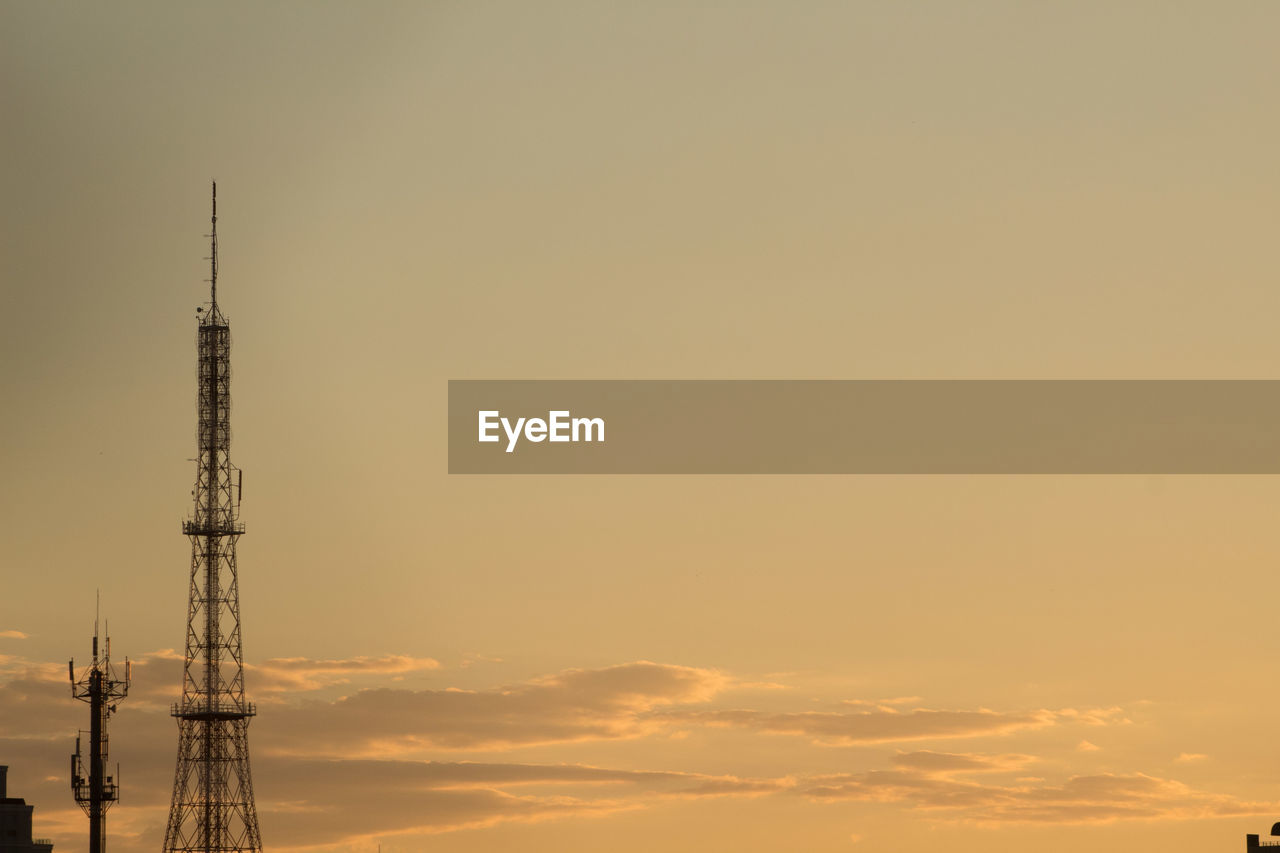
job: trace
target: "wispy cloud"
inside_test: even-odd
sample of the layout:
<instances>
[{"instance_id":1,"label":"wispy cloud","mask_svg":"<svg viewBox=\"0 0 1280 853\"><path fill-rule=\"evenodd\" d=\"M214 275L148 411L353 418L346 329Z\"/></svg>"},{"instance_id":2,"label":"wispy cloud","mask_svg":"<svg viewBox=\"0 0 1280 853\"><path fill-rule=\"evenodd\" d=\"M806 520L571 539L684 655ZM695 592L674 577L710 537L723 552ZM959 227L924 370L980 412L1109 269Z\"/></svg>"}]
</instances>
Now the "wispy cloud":
<instances>
[{"instance_id":1,"label":"wispy cloud","mask_svg":"<svg viewBox=\"0 0 1280 853\"><path fill-rule=\"evenodd\" d=\"M350 683L354 677L376 675L402 675L439 669L441 664L435 659L398 655L386 655L377 657L358 657L346 659L315 659L300 657L270 659L259 664L246 667L255 695L315 690L334 685Z\"/></svg>"},{"instance_id":2,"label":"wispy cloud","mask_svg":"<svg viewBox=\"0 0 1280 853\"><path fill-rule=\"evenodd\" d=\"M979 823L1037 823L1060 824L1105 823L1125 819L1180 819L1269 814L1280 808L1280 803L1244 801L1230 796L1195 790L1180 782L1139 773L1079 775L1055 785L1033 777L1023 777L1006 784L965 779L957 767L927 768L898 760L899 769L817 777L804 781L797 791L820 802L861 801L904 804L938 818ZM991 757L998 765L1001 757Z\"/></svg>"},{"instance_id":3,"label":"wispy cloud","mask_svg":"<svg viewBox=\"0 0 1280 853\"><path fill-rule=\"evenodd\" d=\"M262 793L263 819L281 840L272 847L302 847L388 833L435 833L507 823L602 814L646 807L666 800L734 796L760 796L785 791L794 783L786 779L756 779L677 772L628 771L574 764L562 765L374 760L332 761L280 756L264 761ZM323 803L342 803L341 810L315 807Z\"/></svg>"},{"instance_id":4,"label":"wispy cloud","mask_svg":"<svg viewBox=\"0 0 1280 853\"><path fill-rule=\"evenodd\" d=\"M940 777L969 773L992 773L1020 771L1038 759L1034 756L1022 754L991 755L967 753L948 753L929 751L898 753L893 760L894 765L900 767Z\"/></svg>"},{"instance_id":5,"label":"wispy cloud","mask_svg":"<svg viewBox=\"0 0 1280 853\"><path fill-rule=\"evenodd\" d=\"M1120 709L1003 711L912 708L919 698L843 702L826 711L772 712L714 707L742 687L730 674L711 669L641 661L560 673L483 690L367 688L333 696L331 679L393 677L406 672L436 672L434 659L390 655L376 658L271 660L251 668L256 689L282 699L255 719L250 733L259 812L273 848L353 849L373 838L397 836L414 846L416 836L510 823L596 816L706 798L797 796L815 803L879 802L949 821L1062 823L1271 813L1280 804L1246 802L1140 772L1056 777L1043 771L1061 765L1020 752L900 751L877 769L817 776L796 770L785 757L758 777L650 767L642 745L635 765L616 767L525 762L508 756L521 749L591 741L642 741L645 737L699 737L708 728L732 728L745 740L762 735L793 735L822 746L981 738L1062 727L1123 724ZM167 713L180 685L182 658L169 649L140 656L134 667L134 687L112 724L113 757L125 762L129 808L113 815L113 847L120 853L139 853L159 845L174 768L176 727ZM0 659L0 748L30 802L66 803L65 761L87 709L71 699L65 667L9 657ZM68 806L40 807L39 825L50 834L81 832L83 816ZM441 756L485 752L486 761L440 761Z\"/></svg>"},{"instance_id":6,"label":"wispy cloud","mask_svg":"<svg viewBox=\"0 0 1280 853\"><path fill-rule=\"evenodd\" d=\"M271 732L278 751L314 755L317 742L325 743L328 754L370 757L402 753L407 749L489 750L587 740L636 738L667 728L669 721L651 716L652 710L668 705L706 702L725 686L727 678L713 670L641 661L593 670L571 670L549 677L489 690L440 689L436 690L366 689L332 703L311 703L277 712Z\"/></svg>"},{"instance_id":7,"label":"wispy cloud","mask_svg":"<svg viewBox=\"0 0 1280 853\"><path fill-rule=\"evenodd\" d=\"M0 639L26 639L30 636L22 631L9 629L11 630L0 630Z\"/></svg>"},{"instance_id":8,"label":"wispy cloud","mask_svg":"<svg viewBox=\"0 0 1280 853\"><path fill-rule=\"evenodd\" d=\"M270 659L261 663L245 665L248 696L255 702L276 704L328 688L361 682L376 683L386 677L438 670L440 665L435 659L398 655L358 657L344 659L315 659L300 657ZM180 697L184 656L173 649L164 649L143 654L132 661L132 684L128 706L166 708ZM121 661L117 661L117 670L122 673Z\"/></svg>"},{"instance_id":9,"label":"wispy cloud","mask_svg":"<svg viewBox=\"0 0 1280 853\"><path fill-rule=\"evenodd\" d=\"M803 736L820 745L845 746L938 739L948 739L1007 734L1023 730L1044 728L1060 724L1080 722L1092 725L1104 725L1120 713L1119 709L1102 709L1082 712L1074 709L1063 711L1042 710L1003 712L988 710L951 710L917 709L901 711L889 706L878 706L871 710L846 711L766 712L754 710L686 710L669 712L663 717L682 724L740 728L770 734Z\"/></svg>"}]
</instances>

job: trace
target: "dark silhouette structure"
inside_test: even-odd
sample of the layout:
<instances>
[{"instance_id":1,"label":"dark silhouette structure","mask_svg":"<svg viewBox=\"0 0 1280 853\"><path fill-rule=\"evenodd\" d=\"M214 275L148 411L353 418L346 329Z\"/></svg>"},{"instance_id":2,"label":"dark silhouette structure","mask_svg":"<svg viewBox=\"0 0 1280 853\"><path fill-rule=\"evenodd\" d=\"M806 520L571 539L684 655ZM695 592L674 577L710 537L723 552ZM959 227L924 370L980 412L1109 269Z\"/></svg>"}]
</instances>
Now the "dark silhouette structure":
<instances>
[{"instance_id":1,"label":"dark silhouette structure","mask_svg":"<svg viewBox=\"0 0 1280 853\"><path fill-rule=\"evenodd\" d=\"M54 844L48 839L32 839L32 820L33 806L26 804L25 799L9 797L7 793L7 765L0 765L0 853L51 853Z\"/></svg>"},{"instance_id":2,"label":"dark silhouette structure","mask_svg":"<svg viewBox=\"0 0 1280 853\"><path fill-rule=\"evenodd\" d=\"M1280 848L1280 842L1261 842L1258 834L1248 834L1246 837L1246 849L1247 853L1255 853L1263 848L1273 849ZM1270 833L1272 837L1280 836L1280 822L1276 822L1272 827Z\"/></svg>"},{"instance_id":3,"label":"dark silhouette structure","mask_svg":"<svg viewBox=\"0 0 1280 853\"><path fill-rule=\"evenodd\" d=\"M73 697L89 703L91 709L90 754L87 771L81 752L83 731L76 741L76 751L71 757L71 786L76 801L90 818L90 853L104 853L106 846L106 811L119 799L118 770L115 776L107 775L108 744L107 723L109 717L116 709L118 702L127 696L130 678L130 667L127 657L124 682L117 679L110 663L110 639L108 635L101 657L99 653L99 635L96 621L92 645L92 662L77 681L73 659L68 663Z\"/></svg>"},{"instance_id":4,"label":"dark silhouette structure","mask_svg":"<svg viewBox=\"0 0 1280 853\"><path fill-rule=\"evenodd\" d=\"M179 732L176 774L164 844L164 853L262 851L251 779L247 738L248 723L257 710L245 698L235 544L245 528L239 521L241 472L230 463L230 330L217 302L218 248L216 230L216 186L214 182L211 245L211 298L208 306L198 310L198 452L193 515L182 526L191 543L190 584L182 696L172 710Z\"/></svg>"}]
</instances>

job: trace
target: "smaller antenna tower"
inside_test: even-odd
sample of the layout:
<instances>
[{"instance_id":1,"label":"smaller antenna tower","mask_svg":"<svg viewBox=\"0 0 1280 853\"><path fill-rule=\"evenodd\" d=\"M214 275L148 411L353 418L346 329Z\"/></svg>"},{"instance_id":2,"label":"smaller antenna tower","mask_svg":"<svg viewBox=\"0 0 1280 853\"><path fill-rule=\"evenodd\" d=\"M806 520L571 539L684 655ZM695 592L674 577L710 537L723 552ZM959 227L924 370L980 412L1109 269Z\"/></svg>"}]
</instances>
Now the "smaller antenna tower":
<instances>
[{"instance_id":1,"label":"smaller antenna tower","mask_svg":"<svg viewBox=\"0 0 1280 853\"><path fill-rule=\"evenodd\" d=\"M130 681L130 662L126 657L124 681L118 679L110 663L110 641L109 634L100 655L98 621L95 615L95 629L92 644L92 662L77 681L73 659L68 662L73 697L89 703L91 708L90 751L87 773L81 750L83 730L77 736L76 751L71 757L71 785L75 799L90 818L90 853L105 853L105 817L107 809L119 799L118 768L115 776L105 774L108 751L107 720L117 707L116 703L127 695Z\"/></svg>"}]
</instances>

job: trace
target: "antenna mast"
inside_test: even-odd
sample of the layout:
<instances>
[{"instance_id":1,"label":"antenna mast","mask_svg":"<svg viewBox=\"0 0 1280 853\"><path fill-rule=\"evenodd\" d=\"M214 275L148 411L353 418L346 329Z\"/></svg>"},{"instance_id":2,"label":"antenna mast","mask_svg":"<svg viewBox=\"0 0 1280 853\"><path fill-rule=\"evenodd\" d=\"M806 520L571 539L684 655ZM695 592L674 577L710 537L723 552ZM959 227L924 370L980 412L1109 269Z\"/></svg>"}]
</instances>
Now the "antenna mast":
<instances>
[{"instance_id":1,"label":"antenna mast","mask_svg":"<svg viewBox=\"0 0 1280 853\"><path fill-rule=\"evenodd\" d=\"M211 228L211 254L210 258L211 266L211 300L212 310L215 314L217 310L216 294L218 257L217 252L217 239L216 226L217 222L216 203L216 181L212 181L212 205Z\"/></svg>"},{"instance_id":2,"label":"antenna mast","mask_svg":"<svg viewBox=\"0 0 1280 853\"><path fill-rule=\"evenodd\" d=\"M92 644L92 663L77 681L73 659L68 662L73 697L89 703L91 708L90 755L87 773L81 750L81 735L76 738L76 751L71 757L71 785L75 799L90 819L90 853L104 853L106 846L106 810L119 799L119 787L115 777L105 774L108 751L107 721L117 707L116 703L126 697L130 684L130 665L127 657L123 682L118 679L110 663L110 639L108 634L105 646L100 652L97 614L95 617L95 629Z\"/></svg>"}]
</instances>

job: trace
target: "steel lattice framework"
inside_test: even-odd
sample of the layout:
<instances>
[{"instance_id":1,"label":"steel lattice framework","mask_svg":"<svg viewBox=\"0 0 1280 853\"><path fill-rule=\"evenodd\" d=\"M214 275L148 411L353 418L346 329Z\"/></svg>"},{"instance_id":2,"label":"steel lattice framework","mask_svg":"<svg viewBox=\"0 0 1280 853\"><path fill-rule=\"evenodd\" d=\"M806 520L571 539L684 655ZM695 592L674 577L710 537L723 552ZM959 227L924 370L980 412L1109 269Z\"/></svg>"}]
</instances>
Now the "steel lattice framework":
<instances>
[{"instance_id":1,"label":"steel lattice framework","mask_svg":"<svg viewBox=\"0 0 1280 853\"><path fill-rule=\"evenodd\" d=\"M179 738L175 781L164 845L164 853L192 852L262 851L250 771L247 730L256 709L245 697L235 544L245 528L239 521L240 472L230 461L230 328L216 301L217 272L216 187L214 183L211 243L211 301L198 322L198 452L193 516L182 526L192 545L189 599L182 698L171 710L178 723Z\"/></svg>"}]
</instances>

